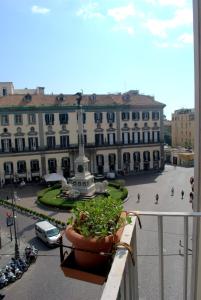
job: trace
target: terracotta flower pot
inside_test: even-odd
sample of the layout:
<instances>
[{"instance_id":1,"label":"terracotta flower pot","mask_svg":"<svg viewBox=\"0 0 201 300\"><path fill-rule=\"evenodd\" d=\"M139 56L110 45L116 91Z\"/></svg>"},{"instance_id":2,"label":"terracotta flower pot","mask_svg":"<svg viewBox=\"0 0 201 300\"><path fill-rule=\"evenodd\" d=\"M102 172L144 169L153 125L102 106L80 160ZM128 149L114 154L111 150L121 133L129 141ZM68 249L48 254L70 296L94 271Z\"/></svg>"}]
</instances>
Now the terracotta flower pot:
<instances>
[{"instance_id":1,"label":"terracotta flower pot","mask_svg":"<svg viewBox=\"0 0 201 300\"><path fill-rule=\"evenodd\" d=\"M114 235L110 235L106 237L97 239L98 238L86 238L75 231L74 230L71 225L66 228L66 229L65 233L67 238L72 244L76 249L74 250L76 263L82 268L85 269L91 269L96 268L106 263L110 256L106 255L106 256L98 254L101 252L103 252L107 253L111 252L112 248L115 243L119 242L123 231L123 227L118 230ZM79 250L78 249L86 250L91 251L96 253L87 252Z\"/></svg>"}]
</instances>

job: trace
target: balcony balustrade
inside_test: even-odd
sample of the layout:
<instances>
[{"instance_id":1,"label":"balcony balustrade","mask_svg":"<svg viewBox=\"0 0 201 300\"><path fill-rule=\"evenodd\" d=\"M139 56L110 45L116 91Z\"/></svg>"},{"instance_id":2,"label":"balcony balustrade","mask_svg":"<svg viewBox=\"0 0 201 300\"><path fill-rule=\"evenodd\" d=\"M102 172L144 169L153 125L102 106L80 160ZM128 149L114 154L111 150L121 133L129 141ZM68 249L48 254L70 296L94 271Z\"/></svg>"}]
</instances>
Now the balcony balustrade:
<instances>
[{"instance_id":1,"label":"balcony balustrade","mask_svg":"<svg viewBox=\"0 0 201 300\"><path fill-rule=\"evenodd\" d=\"M153 282L148 296L140 295L143 290L143 285L138 284L138 279L147 270L141 269L142 265L139 261L143 257L137 251L138 248L145 251L139 243L140 240L140 229L136 232L137 222L136 217L132 217L132 223L126 226L122 236L121 241L127 243L132 246L135 263L135 265L133 265L130 254L126 248L119 247L116 252L107 281L104 287L101 300L136 300L145 299L154 300L158 299L162 300L169 299L180 299L185 300L190 299L190 290L191 275L195 272L191 268L191 261L188 257L192 255L192 249L189 249L190 236L189 232L192 228L192 222L194 218L201 217L201 212L148 212L144 211L140 212L137 212L140 216L142 223L148 224L146 222L148 217L154 218L155 224L155 230L158 237L153 240L157 245L156 249L156 254L147 254L146 259L147 265L154 256L157 261L152 262L154 266L158 264L158 270L156 275L154 274L155 266L150 273L146 274L147 285ZM173 254L166 254L165 243L170 245L170 236L172 240L171 233L164 230L165 225L172 226L174 237L173 241L174 247L178 248L178 252ZM177 222L182 230L179 234L176 231L173 224L173 219ZM149 249L149 240L151 233L151 228L145 233L144 241L147 237ZM175 257L179 259L179 264L180 268L177 269L178 265L174 262ZM175 240L175 235L178 240L178 245L174 245ZM173 290L171 290L170 281L172 279ZM171 264L174 273L169 271ZM174 283L174 278L178 278L178 282ZM164 275L164 271L167 271L171 273ZM168 243L164 240L168 235ZM152 290L156 291L151 293ZM182 286L181 289L180 282Z\"/></svg>"}]
</instances>

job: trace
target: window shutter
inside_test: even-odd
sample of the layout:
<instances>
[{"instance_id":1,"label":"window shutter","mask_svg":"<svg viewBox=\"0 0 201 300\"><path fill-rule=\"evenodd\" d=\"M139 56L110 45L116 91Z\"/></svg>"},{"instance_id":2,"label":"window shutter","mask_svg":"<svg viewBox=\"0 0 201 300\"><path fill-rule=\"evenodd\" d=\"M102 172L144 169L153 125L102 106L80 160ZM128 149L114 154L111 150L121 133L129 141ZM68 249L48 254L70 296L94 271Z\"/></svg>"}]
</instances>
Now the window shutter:
<instances>
[{"instance_id":1,"label":"window shutter","mask_svg":"<svg viewBox=\"0 0 201 300\"><path fill-rule=\"evenodd\" d=\"M96 124L97 122L97 113L94 113L94 120Z\"/></svg>"},{"instance_id":2,"label":"window shutter","mask_svg":"<svg viewBox=\"0 0 201 300\"><path fill-rule=\"evenodd\" d=\"M140 143L140 132L138 132L138 143Z\"/></svg>"},{"instance_id":3,"label":"window shutter","mask_svg":"<svg viewBox=\"0 0 201 300\"><path fill-rule=\"evenodd\" d=\"M49 115L47 114L45 116L45 120L47 126L49 123Z\"/></svg>"},{"instance_id":4,"label":"window shutter","mask_svg":"<svg viewBox=\"0 0 201 300\"><path fill-rule=\"evenodd\" d=\"M160 132L158 130L157 135L157 141L160 142Z\"/></svg>"},{"instance_id":5,"label":"window shutter","mask_svg":"<svg viewBox=\"0 0 201 300\"><path fill-rule=\"evenodd\" d=\"M15 138L15 149L18 150L18 140L19 139Z\"/></svg>"}]
</instances>

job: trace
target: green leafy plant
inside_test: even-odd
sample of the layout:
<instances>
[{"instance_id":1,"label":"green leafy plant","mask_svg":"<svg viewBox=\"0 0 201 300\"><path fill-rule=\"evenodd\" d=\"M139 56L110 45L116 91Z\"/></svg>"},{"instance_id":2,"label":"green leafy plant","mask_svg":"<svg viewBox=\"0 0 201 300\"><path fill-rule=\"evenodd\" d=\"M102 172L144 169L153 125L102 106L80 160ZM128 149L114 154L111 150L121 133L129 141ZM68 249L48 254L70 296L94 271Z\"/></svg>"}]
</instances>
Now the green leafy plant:
<instances>
[{"instance_id":1,"label":"green leafy plant","mask_svg":"<svg viewBox=\"0 0 201 300\"><path fill-rule=\"evenodd\" d=\"M131 222L131 217L120 217L123 210L122 201L119 199L115 199L111 197L105 198L80 202L77 203L76 207L72 209L73 215L70 219L69 217L67 224L71 224L74 230L80 234L86 237L92 237L101 238L115 233L121 227Z\"/></svg>"}]
</instances>

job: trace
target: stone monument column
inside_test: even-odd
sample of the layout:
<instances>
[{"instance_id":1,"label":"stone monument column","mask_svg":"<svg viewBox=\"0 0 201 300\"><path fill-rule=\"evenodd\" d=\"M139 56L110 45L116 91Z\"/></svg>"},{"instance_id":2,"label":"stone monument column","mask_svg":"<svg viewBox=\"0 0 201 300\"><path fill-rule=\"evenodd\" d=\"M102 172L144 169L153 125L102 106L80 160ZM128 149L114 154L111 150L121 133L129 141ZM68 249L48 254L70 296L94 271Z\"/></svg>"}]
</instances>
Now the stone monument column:
<instances>
[{"instance_id":1,"label":"stone monument column","mask_svg":"<svg viewBox=\"0 0 201 300\"><path fill-rule=\"evenodd\" d=\"M76 97L77 103L78 125L78 134L79 152L78 156L75 161L75 175L71 180L72 186L73 184L73 189L79 191L82 196L87 197L92 197L95 193L95 189L94 176L90 173L88 168L89 162L88 158L85 155L84 149L83 118L83 112L82 107L80 103L82 99L82 94L77 92Z\"/></svg>"}]
</instances>

